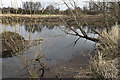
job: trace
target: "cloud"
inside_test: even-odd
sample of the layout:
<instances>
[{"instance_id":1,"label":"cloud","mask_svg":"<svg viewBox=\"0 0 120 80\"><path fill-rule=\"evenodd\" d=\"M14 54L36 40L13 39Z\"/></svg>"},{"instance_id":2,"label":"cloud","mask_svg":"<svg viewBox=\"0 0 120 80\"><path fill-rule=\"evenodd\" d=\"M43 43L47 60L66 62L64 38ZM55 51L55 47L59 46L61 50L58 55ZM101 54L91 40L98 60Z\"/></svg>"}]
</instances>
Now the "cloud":
<instances>
[{"instance_id":1,"label":"cloud","mask_svg":"<svg viewBox=\"0 0 120 80\"><path fill-rule=\"evenodd\" d=\"M0 7L13 7L13 8L18 8L18 7L21 7L22 8L22 2L26 2L26 1L41 2L42 5L43 7L46 7L47 5L50 5L50 4L56 7L58 7L63 10L67 9L66 5L62 2L65 1L68 4L70 3L70 1L72 2L73 0L1 0L1 4ZM74 1L77 1L77 5L78 5L82 7L83 5L82 2L87 0L74 0ZM88 1L88 0L87 1Z\"/></svg>"}]
</instances>

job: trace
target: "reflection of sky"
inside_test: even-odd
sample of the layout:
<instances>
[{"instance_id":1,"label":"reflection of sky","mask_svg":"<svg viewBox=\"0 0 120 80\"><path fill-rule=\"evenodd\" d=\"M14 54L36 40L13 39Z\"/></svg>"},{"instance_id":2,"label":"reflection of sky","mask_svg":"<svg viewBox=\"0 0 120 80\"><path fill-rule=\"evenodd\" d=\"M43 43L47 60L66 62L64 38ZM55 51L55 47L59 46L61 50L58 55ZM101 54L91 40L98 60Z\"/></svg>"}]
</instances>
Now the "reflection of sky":
<instances>
[{"instance_id":1,"label":"reflection of sky","mask_svg":"<svg viewBox=\"0 0 120 80\"><path fill-rule=\"evenodd\" d=\"M45 54L45 55L49 60L46 61L46 58L45 60L48 67L54 65L52 64L56 64L62 60L66 60L71 58L74 55L78 55L82 53L83 52L90 51L95 48L95 43L91 41L86 41L86 40L82 38L78 41L76 45L73 45L73 43L78 37L70 35L65 35L63 31L60 29L66 29L68 28L64 26L64 24L53 25L51 25L55 27L50 27L44 24L44 29L43 27L41 32L34 31L36 32L32 33L28 32L25 30L26 25L25 24L21 25L17 24L13 25L6 25L2 24L1 26L0 24L0 32L1 34L3 30L16 32L23 36L25 39L29 39L29 35L31 35L30 37L33 39L38 39L38 37L43 39L42 44L41 44L38 46L29 48L25 53L27 53L23 55L25 56L20 55L21 59L28 59L29 63L32 59L34 59L37 53L38 56L38 54L42 55ZM20 75L24 75L26 72L25 70L21 70L25 68L24 67L22 63L21 63L19 58L15 56L11 58L6 58L2 59L3 72L1 73L3 74L2 77L9 78L19 78ZM41 27L42 25L43 24L38 24L38 27ZM32 27L31 25L30 27ZM28 27L27 29L29 29ZM38 29L37 27L36 29ZM44 60L43 58L42 60Z\"/></svg>"},{"instance_id":2,"label":"reflection of sky","mask_svg":"<svg viewBox=\"0 0 120 80\"><path fill-rule=\"evenodd\" d=\"M30 37L36 39L38 38L38 34L40 38L41 37L45 37L43 38L47 37L46 34L49 34L54 32L50 32L48 31L53 31L57 33L58 35L60 33L60 35L65 33L63 32L66 31L70 33L73 33L74 35L74 32L70 30L66 27L65 27L66 26L62 24L56 25L54 25L50 24L52 25L48 24L30 24L32 25L28 24L22 24L24 25L14 24L16 25L11 26L13 25L0 25L0 34L4 31L10 31L18 33L23 36L27 41L28 39L29 41ZM89 30L87 27L84 27L85 32L89 35L87 36L93 37L97 37L97 35L92 32L90 28ZM82 35L81 31L79 29L75 28L74 28L78 33ZM60 28L58 29L56 31L56 28ZM55 34L50 34L53 35ZM62 27L63 25L64 27ZM61 32L59 32L60 30ZM50 35L49 36L50 38Z\"/></svg>"},{"instance_id":3,"label":"reflection of sky","mask_svg":"<svg viewBox=\"0 0 120 80\"><path fill-rule=\"evenodd\" d=\"M45 7L50 4L53 4L51 5L56 6L57 9L58 7L62 10L63 10L67 9L66 5L63 4L63 1L64 1L69 4L71 2L68 2L73 0L2 0L0 2L0 4L1 2L0 7L12 7L16 8L21 7L22 9L22 2L30 1L37 2L41 2L42 6ZM83 1L88 1L86 0L75 0L73 1L78 1L76 2L79 7L81 7L86 4L83 4Z\"/></svg>"}]
</instances>

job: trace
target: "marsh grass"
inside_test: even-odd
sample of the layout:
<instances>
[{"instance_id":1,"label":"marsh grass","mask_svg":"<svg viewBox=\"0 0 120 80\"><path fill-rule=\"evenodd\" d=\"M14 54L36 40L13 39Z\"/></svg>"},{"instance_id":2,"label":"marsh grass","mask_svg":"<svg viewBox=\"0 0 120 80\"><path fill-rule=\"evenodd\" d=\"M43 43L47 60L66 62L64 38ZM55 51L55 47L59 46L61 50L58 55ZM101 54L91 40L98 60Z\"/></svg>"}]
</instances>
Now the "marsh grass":
<instances>
[{"instance_id":1,"label":"marsh grass","mask_svg":"<svg viewBox=\"0 0 120 80\"><path fill-rule=\"evenodd\" d=\"M118 41L119 33L118 35L119 31L119 26L117 25L112 28L112 29L109 33L105 32L102 33L103 37L104 36L103 38L99 37L100 41L99 46L98 44L98 49L100 49L96 52L98 53L93 57L92 58L90 62L91 66L91 72L92 70L95 78L96 76L100 78L114 79L118 79L119 77L119 68L120 70L119 66L119 62L120 54L118 47L119 49L118 45L119 47L118 43L119 39Z\"/></svg>"}]
</instances>

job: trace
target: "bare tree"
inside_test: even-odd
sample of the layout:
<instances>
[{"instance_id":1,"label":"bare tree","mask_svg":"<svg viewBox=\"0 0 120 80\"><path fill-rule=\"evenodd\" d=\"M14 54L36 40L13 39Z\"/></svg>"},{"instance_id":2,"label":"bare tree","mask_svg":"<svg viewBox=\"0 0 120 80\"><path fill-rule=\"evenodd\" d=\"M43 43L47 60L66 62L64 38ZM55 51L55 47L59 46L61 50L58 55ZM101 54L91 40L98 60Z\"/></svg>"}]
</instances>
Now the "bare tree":
<instances>
[{"instance_id":1,"label":"bare tree","mask_svg":"<svg viewBox=\"0 0 120 80\"><path fill-rule=\"evenodd\" d=\"M26 10L32 12L30 11L34 11L34 14L36 10L40 10L41 8L41 3L39 2L24 2L23 4L23 8Z\"/></svg>"},{"instance_id":2,"label":"bare tree","mask_svg":"<svg viewBox=\"0 0 120 80\"><path fill-rule=\"evenodd\" d=\"M75 33L70 33L65 31L65 33L72 35L79 36L79 40L81 38L85 38L92 41L97 42L98 42L100 41L96 38L91 37L87 35L87 31L86 33L85 30L83 28L81 23L78 18L79 18L84 21L82 22L86 22L85 23L88 27L89 29L90 27L85 20L81 15L82 15L82 12L81 11L79 12L76 11L75 15L72 9L71 10L68 4L64 1L64 3L68 8L68 10L69 8L72 15L71 19L72 17L73 19L75 22L75 23L81 32L82 34L79 33L75 30L69 26L65 20L61 18L66 25L67 26L71 29L69 30L71 30ZM71 1L70 3L72 6L73 8L74 6L74 10L75 9L77 5L76 4L74 0L72 5ZM101 37L100 33L92 29L90 30L94 31L97 35L98 33Z\"/></svg>"},{"instance_id":3,"label":"bare tree","mask_svg":"<svg viewBox=\"0 0 120 80\"><path fill-rule=\"evenodd\" d=\"M51 14L55 14L55 7L52 5L48 5L45 10L44 13Z\"/></svg>"}]
</instances>

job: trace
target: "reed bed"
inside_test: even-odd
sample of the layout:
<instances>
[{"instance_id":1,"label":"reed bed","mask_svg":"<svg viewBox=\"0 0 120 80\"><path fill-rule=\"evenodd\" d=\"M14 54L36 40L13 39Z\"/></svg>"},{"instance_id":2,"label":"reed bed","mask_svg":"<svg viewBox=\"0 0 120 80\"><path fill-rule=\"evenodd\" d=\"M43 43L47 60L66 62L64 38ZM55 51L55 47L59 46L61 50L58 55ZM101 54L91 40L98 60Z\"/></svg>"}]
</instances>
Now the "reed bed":
<instances>
[{"instance_id":1,"label":"reed bed","mask_svg":"<svg viewBox=\"0 0 120 80\"><path fill-rule=\"evenodd\" d=\"M109 33L108 33L105 31L101 34L105 37L99 37L100 41L100 43L98 45L98 49L97 54L93 57L92 58L90 62L90 66L91 68L92 74L94 74L93 78L94 77L102 78L105 79L103 78L108 79L119 79L119 71L120 67L118 66L120 66L119 62L120 56L120 50L119 52L120 47L118 43L119 41L119 27L117 24L116 27L115 25Z\"/></svg>"}]
</instances>

